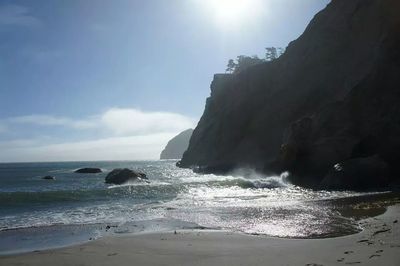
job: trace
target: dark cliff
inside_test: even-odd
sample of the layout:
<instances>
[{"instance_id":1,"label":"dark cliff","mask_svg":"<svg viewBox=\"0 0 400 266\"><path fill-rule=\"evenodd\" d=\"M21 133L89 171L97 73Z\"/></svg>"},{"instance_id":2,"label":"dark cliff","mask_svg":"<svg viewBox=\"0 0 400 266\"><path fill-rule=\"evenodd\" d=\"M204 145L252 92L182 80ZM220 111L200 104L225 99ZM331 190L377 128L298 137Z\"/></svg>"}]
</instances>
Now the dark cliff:
<instances>
[{"instance_id":1,"label":"dark cliff","mask_svg":"<svg viewBox=\"0 0 400 266\"><path fill-rule=\"evenodd\" d=\"M193 132L193 129L189 129L182 132L170 140L167 144L165 148L161 153L160 155L160 159L181 159L183 154L186 150L188 148L189 142L189 141Z\"/></svg>"},{"instance_id":2,"label":"dark cliff","mask_svg":"<svg viewBox=\"0 0 400 266\"><path fill-rule=\"evenodd\" d=\"M181 167L197 167L205 171L216 172L225 172L237 167L250 167L269 172L291 171L292 182L303 185L330 188L365 188L390 185L398 175L397 166L400 162L400 18L400 0L334 0L312 20L302 35L288 46L286 52L277 60L252 67L236 75L216 75L211 85L211 95L207 100L204 113L192 136L189 146L180 163Z\"/></svg>"}]
</instances>

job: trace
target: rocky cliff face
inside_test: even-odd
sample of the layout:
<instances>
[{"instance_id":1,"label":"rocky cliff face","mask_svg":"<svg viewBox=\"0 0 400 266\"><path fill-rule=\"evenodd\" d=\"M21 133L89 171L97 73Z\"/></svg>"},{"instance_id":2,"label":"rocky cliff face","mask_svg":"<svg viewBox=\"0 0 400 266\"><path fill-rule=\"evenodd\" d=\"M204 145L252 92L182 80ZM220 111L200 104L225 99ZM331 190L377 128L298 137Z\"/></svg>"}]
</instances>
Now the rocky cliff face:
<instances>
[{"instance_id":1,"label":"rocky cliff face","mask_svg":"<svg viewBox=\"0 0 400 266\"><path fill-rule=\"evenodd\" d=\"M190 138L193 132L193 129L189 129L182 132L169 141L165 148L161 153L160 155L160 159L181 159L183 154L186 150L188 147Z\"/></svg>"},{"instance_id":2,"label":"rocky cliff face","mask_svg":"<svg viewBox=\"0 0 400 266\"><path fill-rule=\"evenodd\" d=\"M394 182L398 173L397 166L400 162L400 18L400 0L333 0L325 9L316 15L304 32L297 40L290 43L284 55L272 62L252 67L236 75L216 75L211 85L211 95L207 100L204 113L190 140L190 144L180 163L181 167L195 167L212 172L225 172L237 167L250 167L269 172L290 171L293 182L303 185L333 188L364 188L384 186ZM376 163L373 176L367 175L372 171L363 171ZM354 173L361 173L354 183Z\"/></svg>"}]
</instances>

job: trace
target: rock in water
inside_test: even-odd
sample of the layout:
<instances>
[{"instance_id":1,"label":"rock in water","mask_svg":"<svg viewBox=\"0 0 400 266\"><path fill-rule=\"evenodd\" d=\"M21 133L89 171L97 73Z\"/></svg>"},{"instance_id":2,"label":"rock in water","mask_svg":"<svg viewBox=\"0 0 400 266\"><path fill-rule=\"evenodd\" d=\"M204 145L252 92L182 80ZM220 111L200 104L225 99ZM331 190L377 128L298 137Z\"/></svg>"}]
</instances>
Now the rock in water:
<instances>
[{"instance_id":1,"label":"rock in water","mask_svg":"<svg viewBox=\"0 0 400 266\"><path fill-rule=\"evenodd\" d=\"M76 169L75 173L102 173L102 170L99 168L81 168L77 170Z\"/></svg>"},{"instance_id":2,"label":"rock in water","mask_svg":"<svg viewBox=\"0 0 400 266\"><path fill-rule=\"evenodd\" d=\"M204 112L192 136L188 148L178 166L205 169L226 169L220 166L250 167L277 174L289 170L291 182L303 186L320 186L328 183L322 181L335 164L352 159L368 157L376 155L388 165L390 179L378 179L386 173L380 173L375 177L382 187L400 182L400 59L400 0L361 0L343 1L335 0L315 16L301 36L289 44L284 54L276 60L253 66L239 73L228 76L216 75L211 85L211 95L207 100ZM367 182L373 186L377 182ZM347 180L338 177L343 183Z\"/></svg>"},{"instance_id":3,"label":"rock in water","mask_svg":"<svg viewBox=\"0 0 400 266\"><path fill-rule=\"evenodd\" d=\"M189 141L193 132L193 129L189 129L182 132L169 141L165 148L161 153L160 155L160 159L181 159L183 154L186 150L189 144Z\"/></svg>"},{"instance_id":4,"label":"rock in water","mask_svg":"<svg viewBox=\"0 0 400 266\"><path fill-rule=\"evenodd\" d=\"M141 181L146 180L144 181L148 182L147 179L146 174L139 172L134 171L130 169L125 168L123 169L115 169L108 174L105 179L105 183L116 184L121 184L125 183L129 181Z\"/></svg>"},{"instance_id":5,"label":"rock in water","mask_svg":"<svg viewBox=\"0 0 400 266\"><path fill-rule=\"evenodd\" d=\"M42 178L42 179L47 180L55 180L57 179L53 176L45 176L43 177Z\"/></svg>"}]
</instances>

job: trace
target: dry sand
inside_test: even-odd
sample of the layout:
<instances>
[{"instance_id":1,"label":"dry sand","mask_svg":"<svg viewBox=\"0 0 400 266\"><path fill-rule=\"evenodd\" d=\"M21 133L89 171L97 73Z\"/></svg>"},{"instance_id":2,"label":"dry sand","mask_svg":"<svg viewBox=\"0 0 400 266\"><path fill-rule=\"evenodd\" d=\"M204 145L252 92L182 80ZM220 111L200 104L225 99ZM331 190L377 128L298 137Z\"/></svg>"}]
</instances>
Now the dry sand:
<instances>
[{"instance_id":1,"label":"dry sand","mask_svg":"<svg viewBox=\"0 0 400 266\"><path fill-rule=\"evenodd\" d=\"M343 237L324 239L282 239L263 236L254 236L222 231L193 230L163 233L157 233L103 238L82 245L59 249L34 252L25 254L0 257L0 265L39 265L43 266L82 265L221 265L352 265L371 265L400 266L400 205L389 207L387 212L380 216L361 221L361 225L364 229L361 233Z\"/></svg>"}]
</instances>

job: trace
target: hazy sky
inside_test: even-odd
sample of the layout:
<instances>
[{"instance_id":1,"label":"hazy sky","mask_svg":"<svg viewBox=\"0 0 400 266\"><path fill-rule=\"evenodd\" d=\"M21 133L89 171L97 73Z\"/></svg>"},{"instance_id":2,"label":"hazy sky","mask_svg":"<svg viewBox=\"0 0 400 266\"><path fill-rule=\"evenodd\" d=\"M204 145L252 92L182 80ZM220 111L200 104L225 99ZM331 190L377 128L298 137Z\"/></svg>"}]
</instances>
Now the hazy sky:
<instances>
[{"instance_id":1,"label":"hazy sky","mask_svg":"<svg viewBox=\"0 0 400 266\"><path fill-rule=\"evenodd\" d=\"M33 1L1 0L0 5L0 161L38 161L124 159L156 159L165 144L172 136L189 127L194 127L202 113L213 73L224 72L227 60L242 54L263 56L265 46L285 46L301 34L312 17L327 4L328 0L110 0L87 0L73 1L37 0Z\"/></svg>"}]
</instances>

